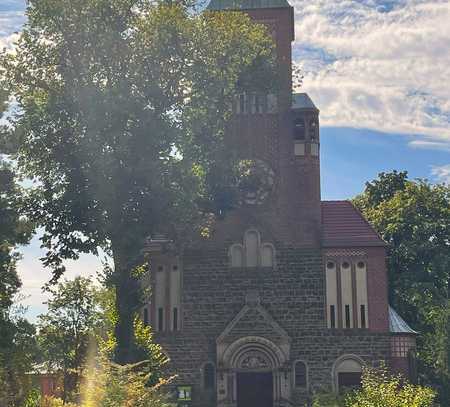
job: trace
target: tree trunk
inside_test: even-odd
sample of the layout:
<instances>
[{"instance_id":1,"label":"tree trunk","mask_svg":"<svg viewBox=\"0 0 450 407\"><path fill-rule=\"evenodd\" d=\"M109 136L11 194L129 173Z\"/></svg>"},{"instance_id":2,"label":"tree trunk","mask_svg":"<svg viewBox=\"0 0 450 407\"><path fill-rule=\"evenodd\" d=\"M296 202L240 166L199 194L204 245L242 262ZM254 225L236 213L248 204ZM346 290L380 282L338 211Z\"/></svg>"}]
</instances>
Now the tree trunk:
<instances>
[{"instance_id":1,"label":"tree trunk","mask_svg":"<svg viewBox=\"0 0 450 407\"><path fill-rule=\"evenodd\" d=\"M133 276L134 262L124 261L128 256L114 252L114 258L115 276L114 280L116 296L116 308L118 319L115 328L115 336L117 344L114 358L115 362L122 365L136 362L136 349L134 329L134 319L138 310L140 305L139 292L139 282L135 276Z\"/></svg>"}]
</instances>

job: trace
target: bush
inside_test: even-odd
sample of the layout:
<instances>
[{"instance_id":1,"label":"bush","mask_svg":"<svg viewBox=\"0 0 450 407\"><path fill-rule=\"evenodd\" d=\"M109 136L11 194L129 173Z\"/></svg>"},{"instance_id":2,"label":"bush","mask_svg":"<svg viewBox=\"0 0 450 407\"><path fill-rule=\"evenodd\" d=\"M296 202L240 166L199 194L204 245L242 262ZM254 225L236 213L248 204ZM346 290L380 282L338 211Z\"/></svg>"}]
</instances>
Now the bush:
<instances>
[{"instance_id":1,"label":"bush","mask_svg":"<svg viewBox=\"0 0 450 407\"><path fill-rule=\"evenodd\" d=\"M342 396L337 396L333 394L318 394L314 396L312 406L315 407L432 407L436 395L431 388L409 384L401 375L392 375L385 366L382 366L376 369L370 368L365 368L362 377L362 384L361 388L350 392Z\"/></svg>"},{"instance_id":2,"label":"bush","mask_svg":"<svg viewBox=\"0 0 450 407\"><path fill-rule=\"evenodd\" d=\"M105 360L101 360L97 365L89 369L85 382L82 387L82 407L170 407L168 394L161 388L170 381L161 379L154 386L150 380L152 375L149 371L148 366L149 362L145 361L132 365L121 366Z\"/></svg>"},{"instance_id":3,"label":"bush","mask_svg":"<svg viewBox=\"0 0 450 407\"><path fill-rule=\"evenodd\" d=\"M362 388L350 394L347 398L345 403L346 407L378 407L382 406L391 407L432 407L435 397L434 391L430 388L408 383L401 375L391 375L386 367L382 366L381 368L375 369L366 368L363 372L362 383Z\"/></svg>"}]
</instances>

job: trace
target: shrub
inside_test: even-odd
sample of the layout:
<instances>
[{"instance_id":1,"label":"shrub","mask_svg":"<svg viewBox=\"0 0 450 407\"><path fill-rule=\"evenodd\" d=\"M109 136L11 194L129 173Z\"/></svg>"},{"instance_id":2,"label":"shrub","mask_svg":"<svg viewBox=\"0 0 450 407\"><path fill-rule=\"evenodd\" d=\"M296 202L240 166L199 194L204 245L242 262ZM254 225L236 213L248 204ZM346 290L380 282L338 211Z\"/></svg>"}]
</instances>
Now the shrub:
<instances>
[{"instance_id":1,"label":"shrub","mask_svg":"<svg viewBox=\"0 0 450 407\"><path fill-rule=\"evenodd\" d=\"M400 375L392 375L384 365L379 368L365 368L362 377L362 384L361 388L350 392L345 395L339 396L325 393L315 395L313 399L312 407L429 407L433 406L435 395L434 391L427 387L410 384Z\"/></svg>"},{"instance_id":2,"label":"shrub","mask_svg":"<svg viewBox=\"0 0 450 407\"><path fill-rule=\"evenodd\" d=\"M161 388L170 381L161 379L156 384L151 384L151 380L152 375L149 371L148 366L149 362L145 361L132 365L121 366L105 360L101 360L97 365L89 369L84 385L82 387L82 407L170 407L168 394Z\"/></svg>"},{"instance_id":3,"label":"shrub","mask_svg":"<svg viewBox=\"0 0 450 407\"><path fill-rule=\"evenodd\" d=\"M401 375L391 375L386 367L382 366L381 368L375 369L367 368L363 370L362 384L362 388L348 395L345 405L347 407L432 407L436 395L432 389L425 387L408 383Z\"/></svg>"}]
</instances>

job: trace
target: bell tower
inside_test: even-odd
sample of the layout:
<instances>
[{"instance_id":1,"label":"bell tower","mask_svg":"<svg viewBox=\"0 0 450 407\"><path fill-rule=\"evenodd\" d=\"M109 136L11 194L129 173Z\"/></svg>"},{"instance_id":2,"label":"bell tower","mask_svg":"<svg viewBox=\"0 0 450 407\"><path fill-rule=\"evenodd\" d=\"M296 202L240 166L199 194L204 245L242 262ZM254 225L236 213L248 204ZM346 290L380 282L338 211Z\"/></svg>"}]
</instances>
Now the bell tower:
<instances>
[{"instance_id":1,"label":"bell tower","mask_svg":"<svg viewBox=\"0 0 450 407\"><path fill-rule=\"evenodd\" d=\"M319 112L307 94L292 94L292 43L294 39L294 11L286 0L212 0L208 7L208 11L241 11L247 13L253 20L266 26L274 41L277 61L279 84L275 94L268 95L254 94L241 94L234 106L234 118L231 124L230 137L237 145L242 158L255 161L255 172L259 171L262 178L259 184L266 187L265 191L256 188L248 193L239 211L242 219L256 219L253 223L268 222L275 239L291 245L305 247L319 247L321 218L320 201L319 118Z\"/></svg>"}]
</instances>

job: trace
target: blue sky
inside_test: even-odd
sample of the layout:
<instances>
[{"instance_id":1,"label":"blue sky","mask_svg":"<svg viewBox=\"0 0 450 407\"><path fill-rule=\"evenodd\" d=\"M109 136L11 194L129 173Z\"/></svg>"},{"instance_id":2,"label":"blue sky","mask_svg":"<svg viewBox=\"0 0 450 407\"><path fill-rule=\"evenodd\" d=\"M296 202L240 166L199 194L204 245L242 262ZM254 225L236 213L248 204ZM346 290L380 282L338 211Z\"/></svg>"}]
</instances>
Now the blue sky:
<instances>
[{"instance_id":1,"label":"blue sky","mask_svg":"<svg viewBox=\"0 0 450 407\"><path fill-rule=\"evenodd\" d=\"M375 178L380 171L407 170L411 177L427 178L434 182L450 182L450 2L437 0L290 0L295 10L296 40L293 46L294 63L300 66L306 76L301 91L309 94L321 111L321 139L322 193L323 199L347 199L362 191L365 182ZM38 260L42 255L37 237L29 246L21 249L24 256L18 267L23 281L24 304L29 306L28 316L32 319L45 309L45 296L39 289L49 277L49 272L43 269ZM23 13L25 6L25 0L0 0L0 47L11 47L25 19ZM83 256L79 261L68 263L68 279L78 274L95 275L101 264L91 256Z\"/></svg>"}]
</instances>

